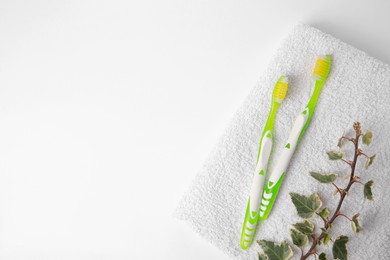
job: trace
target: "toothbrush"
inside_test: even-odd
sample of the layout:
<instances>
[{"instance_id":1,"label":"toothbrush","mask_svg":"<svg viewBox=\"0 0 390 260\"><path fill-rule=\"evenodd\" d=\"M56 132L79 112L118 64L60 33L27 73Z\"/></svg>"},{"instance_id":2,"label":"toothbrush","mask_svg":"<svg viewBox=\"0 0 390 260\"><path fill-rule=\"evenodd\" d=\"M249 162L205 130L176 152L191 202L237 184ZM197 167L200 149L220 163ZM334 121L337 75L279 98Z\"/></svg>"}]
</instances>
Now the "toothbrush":
<instances>
[{"instance_id":1,"label":"toothbrush","mask_svg":"<svg viewBox=\"0 0 390 260\"><path fill-rule=\"evenodd\" d=\"M285 176L287 168L295 150L306 129L310 122L318 100L322 88L328 76L331 65L331 59L329 54L318 58L316 62L313 74L314 86L310 100L306 107L298 116L294 124L287 141L273 171L272 171L268 181L265 185L260 208L259 217L260 220L264 220L268 217L276 198L281 184Z\"/></svg>"},{"instance_id":2,"label":"toothbrush","mask_svg":"<svg viewBox=\"0 0 390 260\"><path fill-rule=\"evenodd\" d=\"M270 112L261 136L256 167L252 183L252 186L247 205L245 218L244 220L240 242L241 248L245 250L250 247L254 239L258 220L258 215L265 177L266 170L272 147L272 143L274 123L277 110L282 101L285 97L288 89L288 78L285 76L281 76L275 85L272 96L272 102Z\"/></svg>"}]
</instances>

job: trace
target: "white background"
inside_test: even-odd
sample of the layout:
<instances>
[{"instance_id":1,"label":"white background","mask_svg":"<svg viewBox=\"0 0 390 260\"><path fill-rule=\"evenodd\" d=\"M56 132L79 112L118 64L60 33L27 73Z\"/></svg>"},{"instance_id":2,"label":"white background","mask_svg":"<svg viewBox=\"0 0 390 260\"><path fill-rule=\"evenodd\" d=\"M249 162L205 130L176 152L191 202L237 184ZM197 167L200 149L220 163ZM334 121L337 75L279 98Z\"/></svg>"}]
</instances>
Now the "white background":
<instances>
[{"instance_id":1,"label":"white background","mask_svg":"<svg viewBox=\"0 0 390 260\"><path fill-rule=\"evenodd\" d=\"M307 23L334 35L390 64L390 1L289 1L88 1L4 1L0 3L0 259L194 259L228 259L224 254L202 239L183 223L171 217L179 200L226 125L268 62L280 42L297 22Z\"/></svg>"}]
</instances>

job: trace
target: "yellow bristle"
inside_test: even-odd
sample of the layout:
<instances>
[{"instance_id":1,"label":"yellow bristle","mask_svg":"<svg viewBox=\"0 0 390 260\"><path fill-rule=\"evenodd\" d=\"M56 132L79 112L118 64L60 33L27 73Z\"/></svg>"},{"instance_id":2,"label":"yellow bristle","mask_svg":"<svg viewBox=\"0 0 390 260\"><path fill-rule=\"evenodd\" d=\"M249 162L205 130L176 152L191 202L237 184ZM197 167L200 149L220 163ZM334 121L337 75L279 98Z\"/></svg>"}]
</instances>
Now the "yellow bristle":
<instances>
[{"instance_id":1,"label":"yellow bristle","mask_svg":"<svg viewBox=\"0 0 390 260\"><path fill-rule=\"evenodd\" d=\"M315 65L313 73L313 76L317 79L326 80L327 77L329 73L331 64L330 55L326 55L318 58Z\"/></svg>"},{"instance_id":2,"label":"yellow bristle","mask_svg":"<svg viewBox=\"0 0 390 260\"><path fill-rule=\"evenodd\" d=\"M285 98L288 90L288 82L287 77L283 76L278 80L278 81L275 86L274 90L273 95L275 98L280 100L281 101Z\"/></svg>"}]
</instances>

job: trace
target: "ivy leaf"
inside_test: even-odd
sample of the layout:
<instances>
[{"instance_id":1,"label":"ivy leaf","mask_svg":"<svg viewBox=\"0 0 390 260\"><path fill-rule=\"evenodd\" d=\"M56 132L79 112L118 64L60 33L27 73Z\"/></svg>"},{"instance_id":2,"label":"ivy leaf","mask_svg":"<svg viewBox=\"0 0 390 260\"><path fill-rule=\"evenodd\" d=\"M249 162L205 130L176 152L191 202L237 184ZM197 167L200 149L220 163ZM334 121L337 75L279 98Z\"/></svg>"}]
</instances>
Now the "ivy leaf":
<instances>
[{"instance_id":1,"label":"ivy leaf","mask_svg":"<svg viewBox=\"0 0 390 260\"><path fill-rule=\"evenodd\" d=\"M334 182L337 178L338 177L337 174L323 174L315 172L310 172L310 174L313 178L322 183L330 183Z\"/></svg>"},{"instance_id":2,"label":"ivy leaf","mask_svg":"<svg viewBox=\"0 0 390 260\"><path fill-rule=\"evenodd\" d=\"M297 247L302 247L307 245L308 243L308 239L307 235L306 235L295 229L291 229L290 232L291 237L294 245L299 246Z\"/></svg>"},{"instance_id":3,"label":"ivy leaf","mask_svg":"<svg viewBox=\"0 0 390 260\"><path fill-rule=\"evenodd\" d=\"M373 135L371 131L367 131L363 136L363 144L368 145L370 145L372 141Z\"/></svg>"},{"instance_id":4,"label":"ivy leaf","mask_svg":"<svg viewBox=\"0 0 390 260\"><path fill-rule=\"evenodd\" d=\"M333 245L332 252L335 259L343 260L347 260L348 258L347 254L347 250L346 246L348 241L348 237L346 236L339 236L335 241Z\"/></svg>"},{"instance_id":5,"label":"ivy leaf","mask_svg":"<svg viewBox=\"0 0 390 260\"><path fill-rule=\"evenodd\" d=\"M370 166L371 166L376 156L375 153L374 155L368 158L365 165L365 166L366 171L369 167Z\"/></svg>"},{"instance_id":6,"label":"ivy leaf","mask_svg":"<svg viewBox=\"0 0 390 260\"><path fill-rule=\"evenodd\" d=\"M293 256L293 252L289 244L285 241L279 244L276 244L275 242L264 240L260 240L259 239L258 244L262 247L264 254L262 255L267 257L265 259L270 260L286 260L292 257ZM263 260L264 258L259 258Z\"/></svg>"},{"instance_id":7,"label":"ivy leaf","mask_svg":"<svg viewBox=\"0 0 390 260\"><path fill-rule=\"evenodd\" d=\"M314 230L314 224L307 220L306 220L303 222L297 223L293 225L297 230L306 235L310 235L313 234Z\"/></svg>"},{"instance_id":8,"label":"ivy leaf","mask_svg":"<svg viewBox=\"0 0 390 260\"><path fill-rule=\"evenodd\" d=\"M344 130L342 135L338 140L337 146L340 148L342 147L343 143L343 139L345 136L344 137L345 133L345 132Z\"/></svg>"},{"instance_id":9,"label":"ivy leaf","mask_svg":"<svg viewBox=\"0 0 390 260\"><path fill-rule=\"evenodd\" d=\"M356 233L358 233L362 231L362 229L360 225L359 224L357 219L351 221L352 230Z\"/></svg>"},{"instance_id":10,"label":"ivy leaf","mask_svg":"<svg viewBox=\"0 0 390 260\"><path fill-rule=\"evenodd\" d=\"M328 245L327 244L331 239L331 234L330 236L327 232L324 237L324 245Z\"/></svg>"},{"instance_id":11,"label":"ivy leaf","mask_svg":"<svg viewBox=\"0 0 390 260\"><path fill-rule=\"evenodd\" d=\"M337 145L340 149L342 146L342 142L343 138L341 136L338 141Z\"/></svg>"},{"instance_id":12,"label":"ivy leaf","mask_svg":"<svg viewBox=\"0 0 390 260\"><path fill-rule=\"evenodd\" d=\"M264 254L259 254L258 256L258 260L268 260L268 257Z\"/></svg>"},{"instance_id":13,"label":"ivy leaf","mask_svg":"<svg viewBox=\"0 0 390 260\"><path fill-rule=\"evenodd\" d=\"M360 233L358 232L362 231L362 227L360 225L358 221L359 214L356 214L352 217L351 226L352 224L352 228L355 233Z\"/></svg>"},{"instance_id":14,"label":"ivy leaf","mask_svg":"<svg viewBox=\"0 0 390 260\"><path fill-rule=\"evenodd\" d=\"M364 186L364 197L368 199L369 200L373 200L372 187L374 182L372 181L374 180L371 180L367 182Z\"/></svg>"},{"instance_id":15,"label":"ivy leaf","mask_svg":"<svg viewBox=\"0 0 390 260\"><path fill-rule=\"evenodd\" d=\"M319 214L320 216L324 218L328 217L330 213L328 208L323 208Z\"/></svg>"},{"instance_id":16,"label":"ivy leaf","mask_svg":"<svg viewBox=\"0 0 390 260\"><path fill-rule=\"evenodd\" d=\"M326 254L323 252L319 255L319 260L327 260Z\"/></svg>"},{"instance_id":17,"label":"ivy leaf","mask_svg":"<svg viewBox=\"0 0 390 260\"><path fill-rule=\"evenodd\" d=\"M297 212L299 216L305 219L311 218L315 213L322 205L322 201L317 193L314 193L309 196L299 195L301 194L295 193L290 193L290 194L292 201L296 208Z\"/></svg>"},{"instance_id":18,"label":"ivy leaf","mask_svg":"<svg viewBox=\"0 0 390 260\"><path fill-rule=\"evenodd\" d=\"M327 153L329 159L332 160L339 160L343 158L344 154L343 152L329 151L325 152Z\"/></svg>"}]
</instances>

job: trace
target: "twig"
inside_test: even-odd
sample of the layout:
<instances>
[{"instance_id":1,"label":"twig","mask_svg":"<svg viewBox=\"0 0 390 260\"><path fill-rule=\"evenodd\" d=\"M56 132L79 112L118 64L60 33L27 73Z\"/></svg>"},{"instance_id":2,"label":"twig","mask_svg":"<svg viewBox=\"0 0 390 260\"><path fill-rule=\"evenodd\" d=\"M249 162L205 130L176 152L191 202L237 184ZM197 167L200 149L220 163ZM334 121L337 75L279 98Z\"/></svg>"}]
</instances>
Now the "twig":
<instances>
[{"instance_id":1,"label":"twig","mask_svg":"<svg viewBox=\"0 0 390 260\"><path fill-rule=\"evenodd\" d=\"M351 221L353 220L344 214L340 213L339 212L338 216L342 216L346 218L350 221Z\"/></svg>"},{"instance_id":2,"label":"twig","mask_svg":"<svg viewBox=\"0 0 390 260\"><path fill-rule=\"evenodd\" d=\"M346 136L343 136L340 138L345 139L353 143L354 143L354 142L353 138L350 138Z\"/></svg>"},{"instance_id":3,"label":"twig","mask_svg":"<svg viewBox=\"0 0 390 260\"><path fill-rule=\"evenodd\" d=\"M346 160L342 158L341 160L346 163L350 166L352 166L352 163L351 162Z\"/></svg>"},{"instance_id":4,"label":"twig","mask_svg":"<svg viewBox=\"0 0 390 260\"><path fill-rule=\"evenodd\" d=\"M308 257L316 252L315 248L320 240L324 238L328 229L332 224L337 217L341 215L346 217L345 215L340 213L340 209L348 192L353 184L356 182L354 178L356 166L359 155L363 154L359 151L359 139L362 134L359 123L354 123L354 127L356 134L355 138L350 138L342 137L354 143L354 151L355 149L353 161L349 163L343 159L341 159L351 165L351 172L348 184L345 189L341 189L336 186L338 185L332 184L336 187L340 194L340 198L338 204L334 213L330 219L324 225L325 231L322 231L316 240L313 240L312 245L306 253L302 255L300 259L303 260L307 259Z\"/></svg>"}]
</instances>

